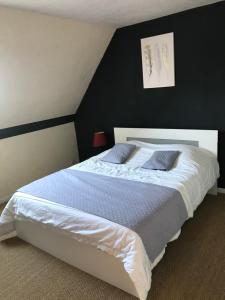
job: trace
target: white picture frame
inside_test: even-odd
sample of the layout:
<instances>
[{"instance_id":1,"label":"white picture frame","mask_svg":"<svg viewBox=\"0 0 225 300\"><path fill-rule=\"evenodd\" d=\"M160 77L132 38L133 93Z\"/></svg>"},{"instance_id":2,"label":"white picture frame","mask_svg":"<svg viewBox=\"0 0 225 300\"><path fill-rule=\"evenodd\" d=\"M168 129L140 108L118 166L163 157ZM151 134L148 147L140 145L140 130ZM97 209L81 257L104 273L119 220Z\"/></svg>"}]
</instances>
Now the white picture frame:
<instances>
[{"instance_id":1,"label":"white picture frame","mask_svg":"<svg viewBox=\"0 0 225 300\"><path fill-rule=\"evenodd\" d=\"M143 74L143 84L144 88L151 88L170 87L175 86L175 81L174 58L174 33L173 32L165 34L150 37L141 39L142 66Z\"/></svg>"}]
</instances>

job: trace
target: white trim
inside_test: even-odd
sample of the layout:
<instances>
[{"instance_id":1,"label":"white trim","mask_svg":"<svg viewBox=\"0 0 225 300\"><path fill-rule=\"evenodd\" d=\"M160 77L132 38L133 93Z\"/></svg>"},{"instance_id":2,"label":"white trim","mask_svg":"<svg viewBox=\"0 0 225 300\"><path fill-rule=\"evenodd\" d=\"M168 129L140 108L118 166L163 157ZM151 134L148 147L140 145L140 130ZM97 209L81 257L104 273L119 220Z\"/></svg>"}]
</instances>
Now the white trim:
<instances>
[{"instance_id":1,"label":"white trim","mask_svg":"<svg viewBox=\"0 0 225 300\"><path fill-rule=\"evenodd\" d=\"M216 196L218 193L217 180L215 184L208 192L208 194Z\"/></svg>"},{"instance_id":2,"label":"white trim","mask_svg":"<svg viewBox=\"0 0 225 300\"><path fill-rule=\"evenodd\" d=\"M2 242L3 241L17 236L17 232L15 231L12 232L7 234L6 234L0 237L0 242Z\"/></svg>"},{"instance_id":3,"label":"white trim","mask_svg":"<svg viewBox=\"0 0 225 300\"><path fill-rule=\"evenodd\" d=\"M225 188L218 188L218 193L221 193L225 194Z\"/></svg>"},{"instance_id":4,"label":"white trim","mask_svg":"<svg viewBox=\"0 0 225 300\"><path fill-rule=\"evenodd\" d=\"M200 147L208 150L213 153L217 156L218 148L218 130L209 130L175 129L168 129L146 128L114 128L115 143L122 143L127 141L127 137L145 138L162 139L181 140L194 141L198 141Z\"/></svg>"}]
</instances>

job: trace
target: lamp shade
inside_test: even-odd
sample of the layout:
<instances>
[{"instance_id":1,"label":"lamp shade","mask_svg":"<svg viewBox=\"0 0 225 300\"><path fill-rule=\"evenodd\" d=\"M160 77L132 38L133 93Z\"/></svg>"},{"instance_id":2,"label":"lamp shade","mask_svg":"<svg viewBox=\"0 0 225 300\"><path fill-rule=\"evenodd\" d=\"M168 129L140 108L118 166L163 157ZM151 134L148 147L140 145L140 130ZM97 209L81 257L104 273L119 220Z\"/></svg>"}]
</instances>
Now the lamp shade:
<instances>
[{"instance_id":1,"label":"lamp shade","mask_svg":"<svg viewBox=\"0 0 225 300\"><path fill-rule=\"evenodd\" d=\"M93 147L102 147L106 145L106 136L105 132L95 132L93 136Z\"/></svg>"}]
</instances>

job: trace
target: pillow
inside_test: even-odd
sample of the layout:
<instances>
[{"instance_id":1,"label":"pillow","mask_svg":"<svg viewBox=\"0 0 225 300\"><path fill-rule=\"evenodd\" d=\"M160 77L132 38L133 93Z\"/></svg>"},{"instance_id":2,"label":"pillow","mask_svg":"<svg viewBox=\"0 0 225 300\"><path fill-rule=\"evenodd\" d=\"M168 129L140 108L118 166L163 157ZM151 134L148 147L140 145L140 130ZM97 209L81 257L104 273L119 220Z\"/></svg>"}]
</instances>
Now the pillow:
<instances>
[{"instance_id":1,"label":"pillow","mask_svg":"<svg viewBox=\"0 0 225 300\"><path fill-rule=\"evenodd\" d=\"M127 144L117 143L119 144L115 144L111 150L102 158L100 159L103 161L118 164L124 163L129 157L134 150L135 150L136 146L131 144Z\"/></svg>"},{"instance_id":2,"label":"pillow","mask_svg":"<svg viewBox=\"0 0 225 300\"><path fill-rule=\"evenodd\" d=\"M160 170L167 171L171 169L178 156L181 153L178 151L155 151L149 160L145 162L145 163L142 167L142 168L156 170Z\"/></svg>"}]
</instances>

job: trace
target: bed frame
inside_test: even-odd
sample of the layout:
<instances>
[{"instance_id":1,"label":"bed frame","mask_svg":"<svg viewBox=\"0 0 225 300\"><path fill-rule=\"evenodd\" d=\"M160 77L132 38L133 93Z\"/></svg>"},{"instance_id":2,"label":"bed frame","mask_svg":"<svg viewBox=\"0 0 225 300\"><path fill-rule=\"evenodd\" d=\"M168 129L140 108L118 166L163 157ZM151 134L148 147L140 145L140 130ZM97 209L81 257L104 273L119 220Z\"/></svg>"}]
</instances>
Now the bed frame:
<instances>
[{"instance_id":1,"label":"bed frame","mask_svg":"<svg viewBox=\"0 0 225 300\"><path fill-rule=\"evenodd\" d=\"M78 268L92 275L137 297L137 293L135 288L128 275L125 271L120 261L112 256L91 246L86 245L76 241L62 234L57 230L44 227L43 224L24 221L16 221L16 230L19 237L24 240L73 266ZM195 130L151 129L129 128L115 128L114 130L116 143L125 141L132 139L158 143L175 143L192 144L206 149L217 155L218 132L214 130Z\"/></svg>"},{"instance_id":2,"label":"bed frame","mask_svg":"<svg viewBox=\"0 0 225 300\"><path fill-rule=\"evenodd\" d=\"M182 144L191 145L207 149L208 150L217 156L218 148L218 130L201 130L179 129L167 129L145 128L114 128L115 143L122 143L132 139L157 144Z\"/></svg>"}]
</instances>

